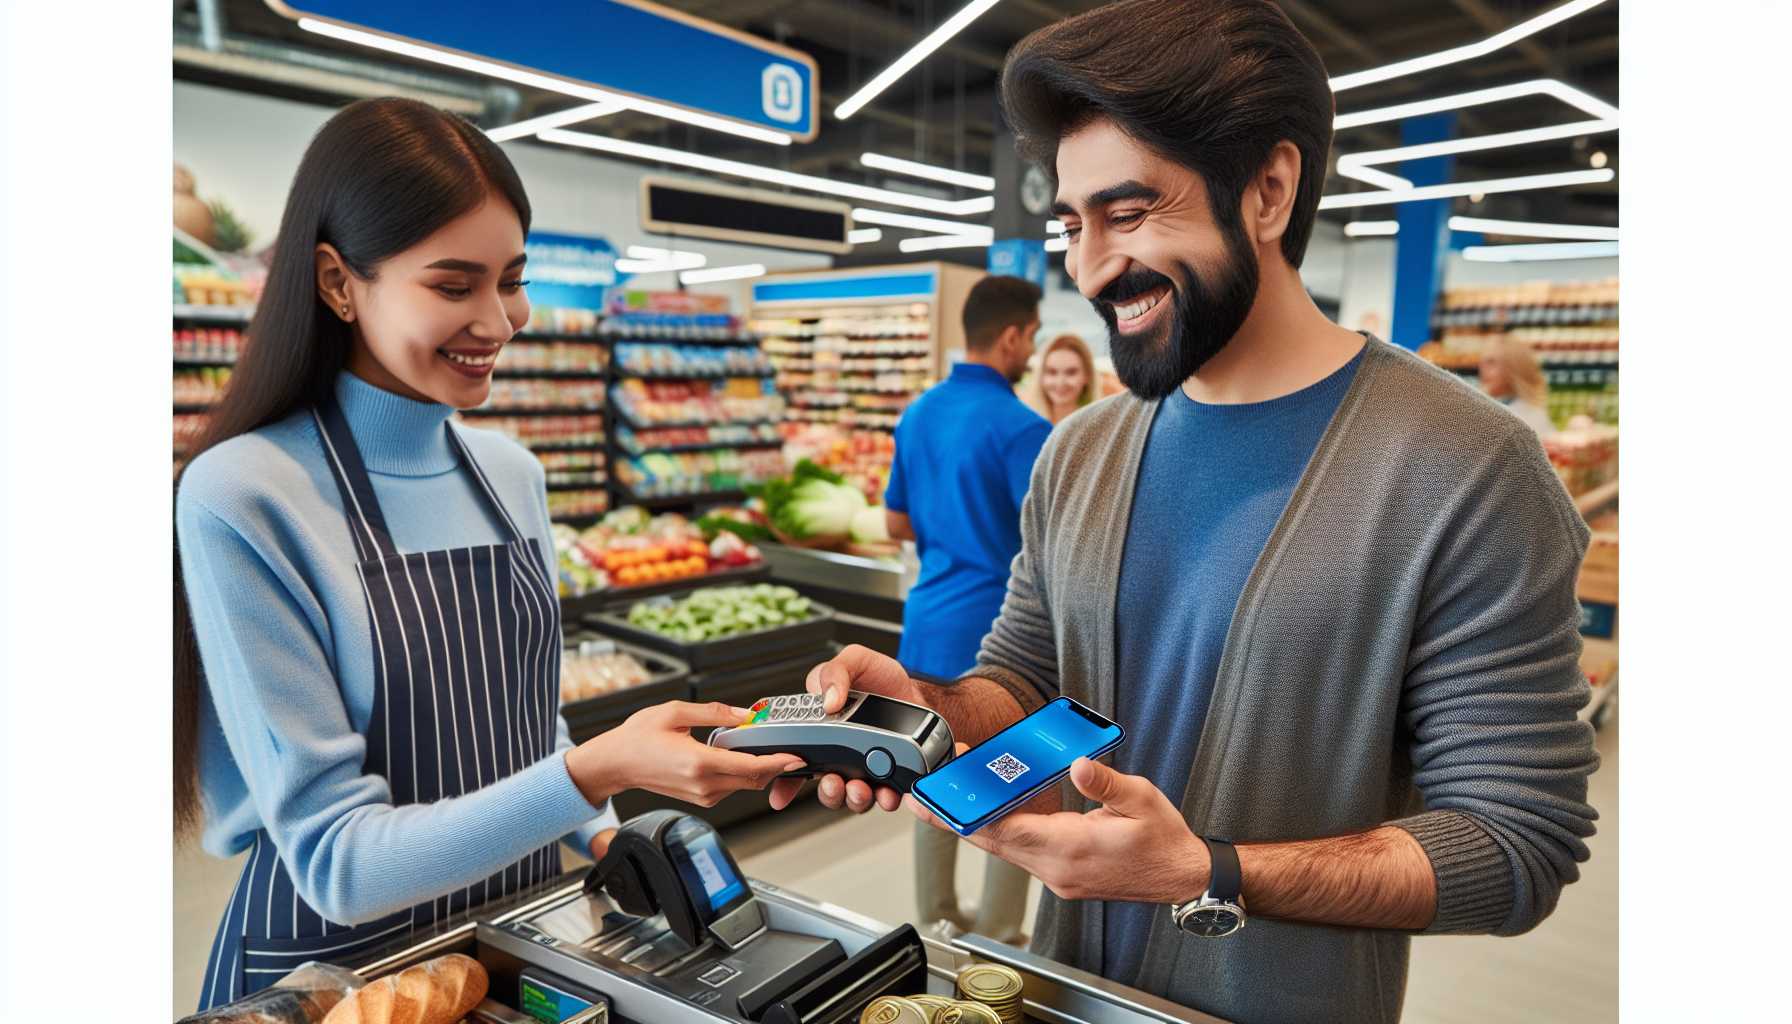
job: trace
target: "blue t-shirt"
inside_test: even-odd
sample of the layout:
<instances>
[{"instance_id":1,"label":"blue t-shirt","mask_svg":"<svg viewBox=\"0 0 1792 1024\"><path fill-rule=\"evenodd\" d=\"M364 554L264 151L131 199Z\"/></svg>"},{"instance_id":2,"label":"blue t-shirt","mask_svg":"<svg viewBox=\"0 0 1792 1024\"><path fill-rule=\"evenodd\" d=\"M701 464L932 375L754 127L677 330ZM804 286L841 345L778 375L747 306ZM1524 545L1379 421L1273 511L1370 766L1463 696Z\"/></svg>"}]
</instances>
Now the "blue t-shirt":
<instances>
[{"instance_id":1,"label":"blue t-shirt","mask_svg":"<svg viewBox=\"0 0 1792 1024\"><path fill-rule=\"evenodd\" d=\"M952 678L973 667L980 643L1000 611L1012 562L1020 550L1020 507L1030 482L1032 467L1052 427L1015 396L1012 385L995 370L978 364L956 364L948 378L919 397L904 413L895 432L895 457L884 498L886 508L909 515L916 536L921 565L919 577L906 599L899 659L909 670Z\"/></svg>"},{"instance_id":2,"label":"blue t-shirt","mask_svg":"<svg viewBox=\"0 0 1792 1024\"><path fill-rule=\"evenodd\" d=\"M1146 777L1178 806L1184 796L1227 635L1241 591L1362 360L1361 352L1344 367L1305 389L1266 402L1222 405L1197 403L1179 389L1160 403L1140 463L1123 556L1116 607L1117 717L1127 734L1112 763L1121 772ZM1107 902L1104 908L1104 977L1129 985L1137 980L1155 903Z\"/></svg>"}]
</instances>

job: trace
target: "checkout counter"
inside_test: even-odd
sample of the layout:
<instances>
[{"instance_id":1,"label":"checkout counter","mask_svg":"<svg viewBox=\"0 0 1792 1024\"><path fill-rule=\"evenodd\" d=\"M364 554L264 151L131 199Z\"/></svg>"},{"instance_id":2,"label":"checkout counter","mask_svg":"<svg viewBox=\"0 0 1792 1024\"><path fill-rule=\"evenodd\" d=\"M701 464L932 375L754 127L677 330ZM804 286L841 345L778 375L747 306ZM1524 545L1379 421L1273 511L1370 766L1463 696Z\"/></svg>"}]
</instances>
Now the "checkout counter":
<instances>
[{"instance_id":1,"label":"checkout counter","mask_svg":"<svg viewBox=\"0 0 1792 1024\"><path fill-rule=\"evenodd\" d=\"M944 943L921 935L911 926L894 927L741 875L716 832L696 817L667 811L630 822L609 856L587 875L569 874L347 966L368 982L452 952L478 959L491 980L486 999L468 1020L489 1024L530 1024L545 1020L584 1024L853 1024L878 996L929 994L951 998L958 973L977 963L1009 967L1021 979L1020 1020L1045 1024L1158 1024L1219 1020L973 934ZM636 854L659 849L664 857Z\"/></svg>"}]
</instances>

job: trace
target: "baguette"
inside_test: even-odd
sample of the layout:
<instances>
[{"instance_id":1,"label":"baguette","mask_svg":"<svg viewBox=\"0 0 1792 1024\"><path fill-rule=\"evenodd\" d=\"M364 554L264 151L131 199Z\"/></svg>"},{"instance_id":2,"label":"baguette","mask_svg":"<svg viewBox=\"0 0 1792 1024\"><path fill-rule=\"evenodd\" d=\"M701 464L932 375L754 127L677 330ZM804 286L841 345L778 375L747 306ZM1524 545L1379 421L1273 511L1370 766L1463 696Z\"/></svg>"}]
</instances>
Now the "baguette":
<instances>
[{"instance_id":1,"label":"baguette","mask_svg":"<svg viewBox=\"0 0 1792 1024\"><path fill-rule=\"evenodd\" d=\"M460 954L449 954L371 982L337 1005L324 1019L323 1024L456 1024L485 998L489 984L487 972L476 960Z\"/></svg>"}]
</instances>

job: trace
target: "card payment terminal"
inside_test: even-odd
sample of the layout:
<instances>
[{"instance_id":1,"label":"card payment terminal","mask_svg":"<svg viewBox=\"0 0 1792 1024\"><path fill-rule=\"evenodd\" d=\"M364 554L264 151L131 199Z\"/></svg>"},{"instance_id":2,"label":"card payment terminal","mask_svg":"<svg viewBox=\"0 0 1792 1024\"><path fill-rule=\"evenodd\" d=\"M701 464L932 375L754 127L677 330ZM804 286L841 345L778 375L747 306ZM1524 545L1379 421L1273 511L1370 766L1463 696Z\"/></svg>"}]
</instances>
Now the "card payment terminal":
<instances>
[{"instance_id":1,"label":"card payment terminal","mask_svg":"<svg viewBox=\"0 0 1792 1024\"><path fill-rule=\"evenodd\" d=\"M790 774L798 776L833 774L907 792L916 780L940 767L954 757L954 739L946 721L927 707L854 690L839 713L825 714L819 694L797 694L763 698L753 705L749 717L736 727L716 729L709 738L710 746L757 755L788 752L804 759L806 767Z\"/></svg>"}]
</instances>

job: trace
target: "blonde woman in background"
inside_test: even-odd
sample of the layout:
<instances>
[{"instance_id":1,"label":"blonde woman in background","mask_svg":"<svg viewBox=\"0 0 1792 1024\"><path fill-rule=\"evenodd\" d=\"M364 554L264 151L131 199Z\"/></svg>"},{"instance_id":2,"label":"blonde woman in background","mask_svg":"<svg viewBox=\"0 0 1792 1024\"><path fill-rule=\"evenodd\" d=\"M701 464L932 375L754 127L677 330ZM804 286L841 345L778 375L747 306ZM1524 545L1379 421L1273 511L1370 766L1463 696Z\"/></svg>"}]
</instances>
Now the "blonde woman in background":
<instances>
[{"instance_id":1,"label":"blonde woman in background","mask_svg":"<svg viewBox=\"0 0 1792 1024\"><path fill-rule=\"evenodd\" d=\"M1055 425L1072 413L1103 396L1093 356L1087 344L1076 334L1064 334L1055 338L1039 352L1037 372L1022 389L1022 396L1026 404Z\"/></svg>"},{"instance_id":2,"label":"blonde woman in background","mask_svg":"<svg viewBox=\"0 0 1792 1024\"><path fill-rule=\"evenodd\" d=\"M1529 346L1514 340L1502 337L1490 341L1483 350L1479 370L1480 386L1489 396L1506 404L1509 409L1541 436L1557 432L1548 414L1548 385L1539 363Z\"/></svg>"}]
</instances>

